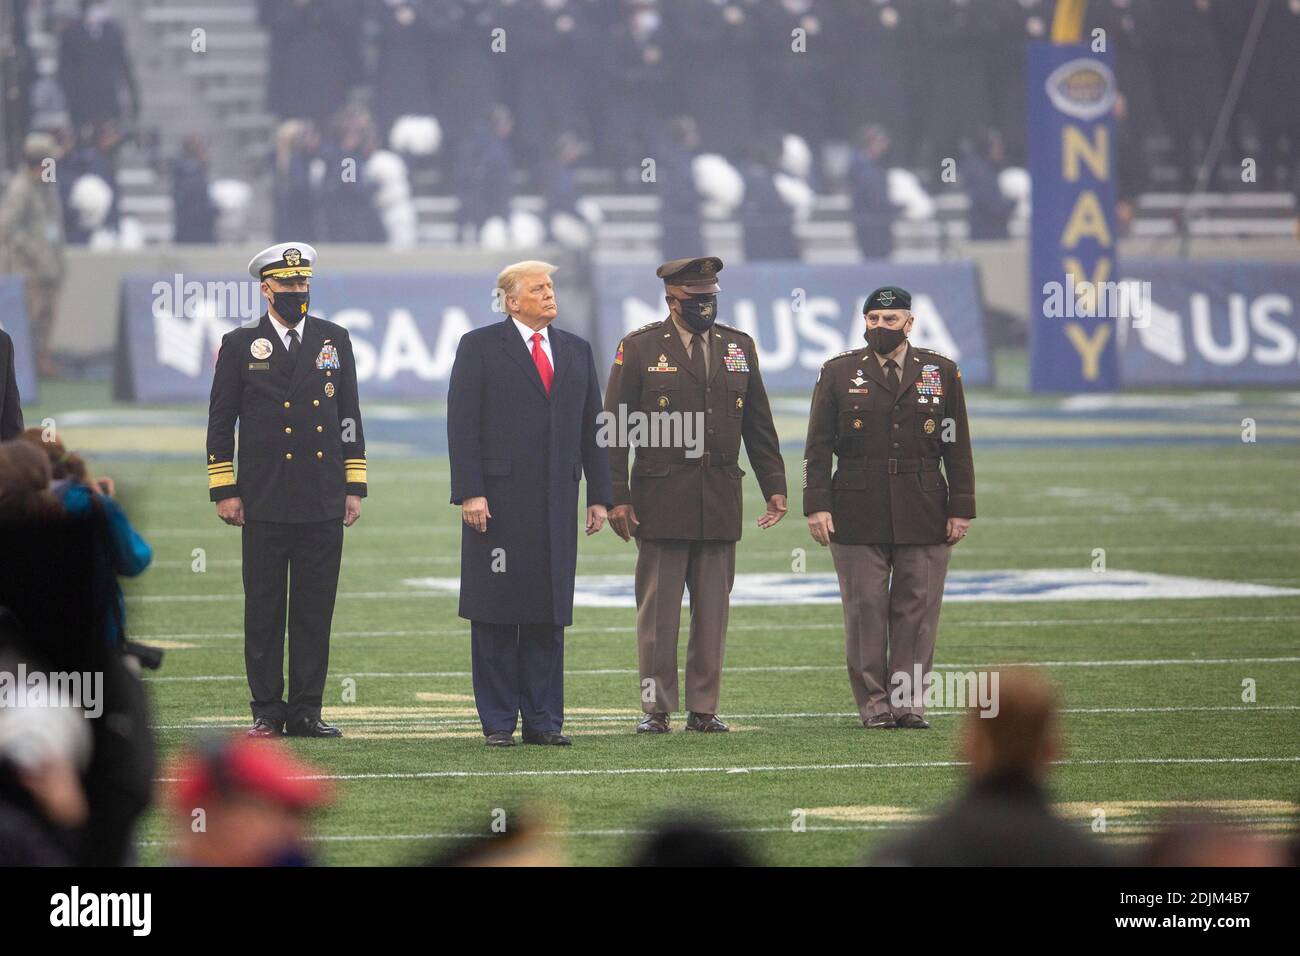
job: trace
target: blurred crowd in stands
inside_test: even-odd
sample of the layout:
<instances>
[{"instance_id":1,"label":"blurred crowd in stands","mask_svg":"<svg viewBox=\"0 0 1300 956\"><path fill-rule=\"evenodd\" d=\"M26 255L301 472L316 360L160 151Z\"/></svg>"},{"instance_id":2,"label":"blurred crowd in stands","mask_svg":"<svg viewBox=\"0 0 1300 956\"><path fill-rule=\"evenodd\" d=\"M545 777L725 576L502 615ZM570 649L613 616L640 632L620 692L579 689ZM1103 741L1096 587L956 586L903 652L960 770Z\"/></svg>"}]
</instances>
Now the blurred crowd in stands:
<instances>
[{"instance_id":1,"label":"blurred crowd in stands","mask_svg":"<svg viewBox=\"0 0 1300 956\"><path fill-rule=\"evenodd\" d=\"M775 259L797 256L789 225L809 215L818 194L847 193L861 253L889 253L888 222L920 192L955 188L971 198L970 235L981 238L1005 237L1008 218L1027 198L1026 178L999 176L1025 164L1025 41L1048 37L1054 0L294 0L249 0L267 37L265 108L276 118L270 175L276 236L407 245L418 240L412 173L432 169L432 189L458 197L460 239L487 245L522 245L545 236L580 247L590 242L600 211L581 197L590 190L655 194L665 236L694 240L702 210L744 225L748 252ZM6 104L7 153L16 165L28 130L55 131L65 166L60 189L67 242L93 242L97 231L128 247L139 242L117 211L116 158L124 137L146 135L137 123L142 100L116 6L104 0L44 4L3 0L18 43L7 69L16 85ZM1115 59L1121 92L1117 145L1122 219L1132 219L1133 197L1147 188L1191 189L1245 40L1252 5L1235 0L1091 0L1086 39L1100 28ZM1266 188L1290 188L1300 156L1300 75L1292 61L1300 43L1300 0L1277 0L1268 11L1229 128L1225 172L1250 155ZM209 146L195 129L167 162L176 242L212 242L221 208L250 201L245 183L211 183ZM56 56L37 56L22 43L36 20L58 36ZM545 210L530 218L510 205L521 193L545 198ZM956 158L960 177L950 186L939 178L945 158ZM1210 180L1211 190L1241 187L1240 175ZM702 246L664 239L665 256Z\"/></svg>"}]
</instances>

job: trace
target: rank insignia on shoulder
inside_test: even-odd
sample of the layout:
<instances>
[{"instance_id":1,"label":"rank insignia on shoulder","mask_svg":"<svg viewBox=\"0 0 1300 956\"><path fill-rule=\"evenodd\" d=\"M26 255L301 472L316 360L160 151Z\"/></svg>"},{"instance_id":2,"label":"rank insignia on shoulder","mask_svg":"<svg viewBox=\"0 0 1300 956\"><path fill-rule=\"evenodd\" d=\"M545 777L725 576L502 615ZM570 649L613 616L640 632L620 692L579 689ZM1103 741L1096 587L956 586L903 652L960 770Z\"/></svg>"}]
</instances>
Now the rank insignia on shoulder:
<instances>
[{"instance_id":1,"label":"rank insignia on shoulder","mask_svg":"<svg viewBox=\"0 0 1300 956\"><path fill-rule=\"evenodd\" d=\"M340 369L339 358L336 347L331 344L324 344L317 357L315 365L316 369Z\"/></svg>"},{"instance_id":2,"label":"rank insignia on shoulder","mask_svg":"<svg viewBox=\"0 0 1300 956\"><path fill-rule=\"evenodd\" d=\"M267 338L258 338L251 343L250 348L250 353L255 359L262 360L266 359L272 354L272 343Z\"/></svg>"}]
</instances>

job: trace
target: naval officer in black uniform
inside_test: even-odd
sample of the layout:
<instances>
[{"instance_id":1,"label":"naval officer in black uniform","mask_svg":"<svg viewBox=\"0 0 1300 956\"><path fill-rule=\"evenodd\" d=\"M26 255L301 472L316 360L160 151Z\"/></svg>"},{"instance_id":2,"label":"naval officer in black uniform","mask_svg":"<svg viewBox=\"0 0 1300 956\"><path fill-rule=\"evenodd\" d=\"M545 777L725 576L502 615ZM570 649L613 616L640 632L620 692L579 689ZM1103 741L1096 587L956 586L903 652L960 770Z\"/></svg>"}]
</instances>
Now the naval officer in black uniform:
<instances>
[{"instance_id":1,"label":"naval officer in black uniform","mask_svg":"<svg viewBox=\"0 0 1300 956\"><path fill-rule=\"evenodd\" d=\"M338 737L341 731L321 720L322 697L328 666L328 646L345 528L357 522L366 490L366 459L352 346L346 328L308 314L309 283L317 253L309 244L290 242L264 249L248 265L269 307L255 326L238 328L222 338L210 399L207 453L210 493L222 521L241 528L245 600L245 656L254 724L248 736ZM286 703L282 670L286 617L289 637L289 677ZM236 420L240 426L238 470L234 464Z\"/></svg>"}]
</instances>

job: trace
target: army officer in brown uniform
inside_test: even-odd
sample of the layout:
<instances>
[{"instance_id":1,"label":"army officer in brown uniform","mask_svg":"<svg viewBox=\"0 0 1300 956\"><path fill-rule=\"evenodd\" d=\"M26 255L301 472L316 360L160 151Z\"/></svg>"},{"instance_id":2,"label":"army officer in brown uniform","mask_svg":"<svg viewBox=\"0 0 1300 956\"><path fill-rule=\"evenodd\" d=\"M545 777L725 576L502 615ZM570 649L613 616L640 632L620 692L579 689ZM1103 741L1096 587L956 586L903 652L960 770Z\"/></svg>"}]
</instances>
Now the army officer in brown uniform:
<instances>
[{"instance_id":1,"label":"army officer in brown uniform","mask_svg":"<svg viewBox=\"0 0 1300 956\"><path fill-rule=\"evenodd\" d=\"M951 359L906 342L913 323L910 294L890 285L874 291L864 303L868 347L844 352L824 363L814 392L803 465L804 510L812 537L824 546L829 544L839 580L845 623L847 664L852 692L866 728L928 728L915 676L918 663L922 678L931 671L943 590L952 546L963 539L975 514L973 462L960 371ZM894 695L895 686L913 693ZM901 672L909 683L893 682ZM839 462L832 478L833 456Z\"/></svg>"},{"instance_id":2,"label":"army officer in brown uniform","mask_svg":"<svg viewBox=\"0 0 1300 956\"><path fill-rule=\"evenodd\" d=\"M679 412L683 440L655 447L653 440L637 447L629 488L629 440L612 443L609 452L615 506L609 513L610 524L623 539L637 538L638 554L635 583L642 708L647 715L636 728L641 733L669 732L669 714L678 708L677 649L683 589L690 591L691 615L685 682L688 731L723 732L729 728L718 718L721 675L737 541L741 536L743 472L737 463L742 439L768 508L756 523L766 529L779 521L787 510L784 465L752 338L741 331L715 323L722 261L714 256L670 261L656 271L664 281L669 317L627 335L619 346L606 390L605 409L612 416Z\"/></svg>"}]
</instances>

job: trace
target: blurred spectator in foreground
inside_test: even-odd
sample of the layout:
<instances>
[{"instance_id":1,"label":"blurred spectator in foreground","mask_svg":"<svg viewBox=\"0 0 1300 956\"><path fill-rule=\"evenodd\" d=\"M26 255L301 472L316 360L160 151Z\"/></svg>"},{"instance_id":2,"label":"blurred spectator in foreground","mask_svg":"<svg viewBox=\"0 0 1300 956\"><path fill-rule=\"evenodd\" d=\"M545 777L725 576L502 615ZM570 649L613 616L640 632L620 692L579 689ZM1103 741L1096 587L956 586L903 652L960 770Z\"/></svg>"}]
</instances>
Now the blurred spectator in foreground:
<instances>
[{"instance_id":1,"label":"blurred spectator in foreground","mask_svg":"<svg viewBox=\"0 0 1300 956\"><path fill-rule=\"evenodd\" d=\"M84 712L69 706L0 706L0 866L64 866L74 862L78 829L86 823L90 811L80 777L89 761L92 735ZM14 676L22 663L28 675L47 670L42 666L12 653L12 632L18 626L8 612L0 608L0 671Z\"/></svg>"},{"instance_id":2,"label":"blurred spectator in foreground","mask_svg":"<svg viewBox=\"0 0 1300 956\"><path fill-rule=\"evenodd\" d=\"M639 867L736 867L757 865L749 849L734 837L705 820L673 821L664 821L645 839L630 861L631 865Z\"/></svg>"},{"instance_id":3,"label":"blurred spectator in foreground","mask_svg":"<svg viewBox=\"0 0 1300 956\"><path fill-rule=\"evenodd\" d=\"M54 518L62 515L62 506L50 490L52 475L48 457L21 440L0 442L0 523Z\"/></svg>"},{"instance_id":4,"label":"blurred spectator in foreground","mask_svg":"<svg viewBox=\"0 0 1300 956\"><path fill-rule=\"evenodd\" d=\"M462 238L475 238L489 220L498 218L505 222L510 221L511 201L514 194L514 162L509 142L513 129L513 116L507 107L499 104L491 107L474 131L461 145L454 178L460 203L458 222Z\"/></svg>"},{"instance_id":5,"label":"blurred spectator in foreground","mask_svg":"<svg viewBox=\"0 0 1300 956\"><path fill-rule=\"evenodd\" d=\"M1281 843L1264 839L1257 835L1233 828L1207 817L1174 822L1157 834L1139 856L1137 863L1155 867L1269 867L1289 865L1286 847Z\"/></svg>"},{"instance_id":6,"label":"blurred spectator in foreground","mask_svg":"<svg viewBox=\"0 0 1300 956\"><path fill-rule=\"evenodd\" d=\"M18 436L24 427L20 396L17 384L15 350L12 338L6 331L0 328L0 442L7 441Z\"/></svg>"},{"instance_id":7,"label":"blurred spectator in foreground","mask_svg":"<svg viewBox=\"0 0 1300 956\"><path fill-rule=\"evenodd\" d=\"M963 141L957 169L958 184L966 194L969 202L968 219L968 238L972 240L1009 238L1009 219L1016 206L1015 201L1006 197L1000 188L999 173L1005 161L1003 142L999 133L990 128L973 138Z\"/></svg>"},{"instance_id":8,"label":"blurred spectator in foreground","mask_svg":"<svg viewBox=\"0 0 1300 956\"><path fill-rule=\"evenodd\" d=\"M34 341L39 374L54 378L60 373L51 356L50 342L57 315L59 294L64 275L64 247L63 214L55 171L59 153L54 137L45 133L31 133L24 143L25 167L11 178L0 200L0 271L14 273L23 277L26 309Z\"/></svg>"},{"instance_id":9,"label":"blurred spectator in foreground","mask_svg":"<svg viewBox=\"0 0 1300 956\"><path fill-rule=\"evenodd\" d=\"M781 137L768 136L751 150L751 158L744 171L744 197L739 210L739 217L742 227L745 260L750 262L764 261L799 260L800 248L794 232L794 213L777 188L775 177L780 168Z\"/></svg>"},{"instance_id":10,"label":"blurred spectator in foreground","mask_svg":"<svg viewBox=\"0 0 1300 956\"><path fill-rule=\"evenodd\" d=\"M304 120L286 120L276 129L273 180L274 210L273 219L275 236L291 235L304 242L317 242L320 238L318 197L313 170L320 144L319 133L312 122ZM333 175L339 175L339 170L333 170Z\"/></svg>"},{"instance_id":11,"label":"blurred spectator in foreground","mask_svg":"<svg viewBox=\"0 0 1300 956\"><path fill-rule=\"evenodd\" d=\"M435 867L555 867L569 865L560 850L554 834L546 832L533 812L512 810L502 818L506 824L506 830L458 841L438 852L426 864Z\"/></svg>"},{"instance_id":12,"label":"blurred spectator in foreground","mask_svg":"<svg viewBox=\"0 0 1300 956\"><path fill-rule=\"evenodd\" d=\"M28 661L37 660L50 671L82 675L83 700L77 703L98 719L86 721L93 741L89 765L80 777L90 814L77 834L74 863L90 866L117 866L134 862L134 825L150 803L154 771L154 739L150 727L146 692L138 677L139 657L119 644L111 645L104 639L107 620L121 622L115 578L108 555L112 548L108 525L101 515L69 516L49 487L52 477L49 455L25 440L0 442L0 606L7 609L19 626L17 634L7 634L11 652ZM85 700L87 680L94 686L94 701Z\"/></svg>"},{"instance_id":13,"label":"blurred spectator in foreground","mask_svg":"<svg viewBox=\"0 0 1300 956\"><path fill-rule=\"evenodd\" d=\"M1046 778L1058 751L1057 706L1054 690L1042 679L1027 672L1003 671L1000 676L996 717L983 717L973 709L964 720L962 746L969 764L969 781L963 793L937 817L882 848L870 861L876 865L909 866L1092 866L1113 864L1110 853L1085 831L1070 825L1055 815L1047 799Z\"/></svg>"},{"instance_id":14,"label":"blurred spectator in foreground","mask_svg":"<svg viewBox=\"0 0 1300 956\"><path fill-rule=\"evenodd\" d=\"M139 97L122 30L114 20L108 4L102 0L82 0L80 19L68 24L60 34L58 59L60 79L73 126L134 118L138 113ZM123 108L123 94L129 102Z\"/></svg>"},{"instance_id":15,"label":"blurred spectator in foreground","mask_svg":"<svg viewBox=\"0 0 1300 956\"><path fill-rule=\"evenodd\" d=\"M328 782L310 778L321 771L303 762L279 742L233 737L205 741L180 756L170 776L179 778L170 803L178 836L175 861L182 865L258 867L305 866L315 862L308 831L311 813L332 803L332 792Z\"/></svg>"},{"instance_id":16,"label":"blurred spectator in foreground","mask_svg":"<svg viewBox=\"0 0 1300 956\"><path fill-rule=\"evenodd\" d=\"M103 581L112 580L112 598L110 611L101 622L101 635L109 647L121 647L126 639L125 602L117 576L136 577L146 570L152 559L152 549L134 528L115 498L115 486L110 477L96 478L80 455L67 451L61 440L47 435L42 428L32 427L23 432L22 439L46 454L51 466L51 492L60 503L68 516L76 518L90 517L102 523L106 531L105 545L100 556Z\"/></svg>"},{"instance_id":17,"label":"blurred spectator in foreground","mask_svg":"<svg viewBox=\"0 0 1300 956\"><path fill-rule=\"evenodd\" d=\"M695 181L693 162L700 149L700 136L695 120L688 116L680 116L670 120L666 141L654 152L658 158L656 175L661 233L661 256L666 260L683 257L701 255L705 252L701 219L701 196Z\"/></svg>"},{"instance_id":18,"label":"blurred spectator in foreground","mask_svg":"<svg viewBox=\"0 0 1300 956\"><path fill-rule=\"evenodd\" d=\"M867 259L888 258L893 250L892 226L896 211L889 198L888 175L883 162L890 146L890 138L883 127L872 124L861 130L848 168L848 186L852 203L852 215L856 238L862 256Z\"/></svg>"},{"instance_id":19,"label":"blurred spectator in foreground","mask_svg":"<svg viewBox=\"0 0 1300 956\"><path fill-rule=\"evenodd\" d=\"M209 193L209 156L206 141L199 135L190 135L183 138L181 155L174 160L172 166L172 192L174 216L174 243L212 243L215 238L215 226L218 210Z\"/></svg>"}]
</instances>

